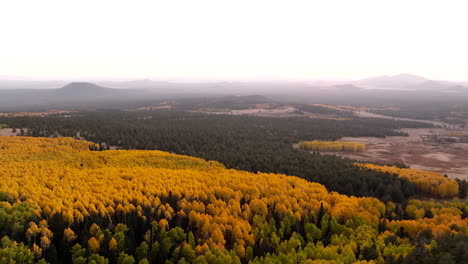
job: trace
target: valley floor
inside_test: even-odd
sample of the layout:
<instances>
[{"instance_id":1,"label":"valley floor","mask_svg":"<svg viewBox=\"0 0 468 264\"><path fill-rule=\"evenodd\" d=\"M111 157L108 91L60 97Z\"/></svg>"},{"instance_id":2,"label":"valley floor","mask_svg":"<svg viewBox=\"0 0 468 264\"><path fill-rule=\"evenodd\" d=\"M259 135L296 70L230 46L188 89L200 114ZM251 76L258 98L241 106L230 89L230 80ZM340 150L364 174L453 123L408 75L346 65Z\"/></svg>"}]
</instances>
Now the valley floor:
<instances>
[{"instance_id":1,"label":"valley floor","mask_svg":"<svg viewBox=\"0 0 468 264\"><path fill-rule=\"evenodd\" d=\"M436 129L401 129L408 134L408 137L388 137L384 138L366 137L345 137L341 139L342 141L353 142L360 142L366 144L366 150L361 152L348 153L344 152L331 152L325 154L331 154L363 161L368 161L388 163L403 163L410 166L410 168L431 171L447 175L450 178L454 179L458 178L463 179L468 179L468 143L442 143L429 139L434 135L442 135L448 131L442 128Z\"/></svg>"}]
</instances>

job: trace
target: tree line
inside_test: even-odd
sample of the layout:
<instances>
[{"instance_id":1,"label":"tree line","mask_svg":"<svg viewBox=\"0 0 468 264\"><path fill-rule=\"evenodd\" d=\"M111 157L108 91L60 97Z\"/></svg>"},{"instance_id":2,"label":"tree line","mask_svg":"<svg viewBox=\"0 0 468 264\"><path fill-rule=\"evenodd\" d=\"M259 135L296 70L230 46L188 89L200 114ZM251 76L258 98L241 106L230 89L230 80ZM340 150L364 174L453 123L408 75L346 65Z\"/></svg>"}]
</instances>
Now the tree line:
<instances>
[{"instance_id":1,"label":"tree line","mask_svg":"<svg viewBox=\"0 0 468 264\"><path fill-rule=\"evenodd\" d=\"M351 120L328 120L301 118L271 118L247 116L213 115L171 111L148 111L130 112L113 110L111 111L83 112L67 117L54 116L42 117L24 117L2 118L0 122L16 128L27 128L27 136L39 137L62 136L81 138L98 143L105 149L114 146L125 149L160 150L218 161L230 168L256 172L271 172L297 176L313 182L324 184L330 190L349 195L376 197L383 200L401 202L417 194L418 190L415 184L387 172L365 170L355 165L354 161L293 148L293 144L305 140L335 140L345 136L406 136L396 129L404 127L432 127L426 123L369 118L355 118Z\"/></svg>"}]
</instances>

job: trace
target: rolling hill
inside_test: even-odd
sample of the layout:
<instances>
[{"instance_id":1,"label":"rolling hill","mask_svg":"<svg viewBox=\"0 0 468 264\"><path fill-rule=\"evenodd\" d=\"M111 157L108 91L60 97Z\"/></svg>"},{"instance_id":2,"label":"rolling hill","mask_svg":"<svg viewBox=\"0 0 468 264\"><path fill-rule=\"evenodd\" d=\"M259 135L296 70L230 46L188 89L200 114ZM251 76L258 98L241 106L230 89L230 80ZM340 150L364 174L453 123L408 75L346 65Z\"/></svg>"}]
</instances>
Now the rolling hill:
<instances>
[{"instance_id":1,"label":"rolling hill","mask_svg":"<svg viewBox=\"0 0 468 264\"><path fill-rule=\"evenodd\" d=\"M25 108L29 107L31 108L45 106L45 105L53 107L68 106L78 106L94 104L98 102L101 103L130 100L141 99L145 98L148 94L143 91L137 90L113 89L99 86L92 83L82 82L74 82L57 89L8 89L0 90L0 108L13 108L20 104Z\"/></svg>"},{"instance_id":2,"label":"rolling hill","mask_svg":"<svg viewBox=\"0 0 468 264\"><path fill-rule=\"evenodd\" d=\"M375 198L348 196L329 191L322 185L295 177L278 174L256 173L227 169L220 163L158 151L129 150L97 151L95 144L66 138L55 139L16 137L0 137L0 211L1 253L16 261L8 263L44 263L44 259L51 263L311 263L416 263L422 253L426 258L422 263L448 255L451 259L462 259L466 248L467 218L462 214L468 206L458 200L443 202L409 200L403 219L401 209L391 202L386 204ZM445 245L460 249L449 253L443 251ZM421 241L423 248L417 248Z\"/></svg>"},{"instance_id":3,"label":"rolling hill","mask_svg":"<svg viewBox=\"0 0 468 264\"><path fill-rule=\"evenodd\" d=\"M366 88L375 89L389 89L416 90L424 90L443 91L457 86L462 87L468 89L468 86L465 87L466 84L448 81L440 80L433 80L423 77L415 75L409 74L401 74L397 75L387 75L368 78L359 80L354 82L355 85Z\"/></svg>"}]
</instances>

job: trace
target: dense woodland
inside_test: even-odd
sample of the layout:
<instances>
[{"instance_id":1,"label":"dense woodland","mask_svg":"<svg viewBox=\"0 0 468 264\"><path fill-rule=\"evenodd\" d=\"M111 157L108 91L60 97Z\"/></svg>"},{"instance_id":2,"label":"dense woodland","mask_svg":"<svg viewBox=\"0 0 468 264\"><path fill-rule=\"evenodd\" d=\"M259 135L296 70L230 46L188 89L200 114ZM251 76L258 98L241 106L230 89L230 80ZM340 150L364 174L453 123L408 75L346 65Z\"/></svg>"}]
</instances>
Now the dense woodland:
<instances>
[{"instance_id":1,"label":"dense woodland","mask_svg":"<svg viewBox=\"0 0 468 264\"><path fill-rule=\"evenodd\" d=\"M23 131L24 135L39 137L61 136L74 137L78 136L90 141L100 143L105 150L109 146L117 146L124 149L154 149L198 157L205 159L218 161L228 167L253 172L271 172L297 176L313 182L324 184L330 190L349 195L376 197L385 201L401 202L419 193L416 185L392 174L375 170L366 170L354 165L354 161L342 159L338 157L294 149L293 144L303 140L335 140L345 136L374 136L379 137L405 135L395 130L402 127L427 127L431 125L424 123L367 118L358 118L343 121L300 118L268 118L248 116L210 115L171 111L143 111L135 112L113 111L102 112L85 112L67 117L54 116L44 117L28 117L0 118L0 123L4 123L14 128L27 128L27 132Z\"/></svg>"},{"instance_id":2,"label":"dense woodland","mask_svg":"<svg viewBox=\"0 0 468 264\"><path fill-rule=\"evenodd\" d=\"M369 110L372 112L385 115L397 117L410 118L432 120L437 120L445 122L450 124L463 125L467 125L466 120L468 120L468 105L464 104L449 104L437 102L427 103L418 103L413 102L409 103L404 103L395 105L399 110Z\"/></svg>"},{"instance_id":3,"label":"dense woodland","mask_svg":"<svg viewBox=\"0 0 468 264\"><path fill-rule=\"evenodd\" d=\"M383 202L375 198L348 196L328 191L324 186L296 177L278 174L256 173L226 169L221 163L156 151L123 150L91 151L100 147L92 143L64 138L54 139L22 137L0 137L0 236L0 263L7 263L142 263L382 263L464 263L468 257L468 202L457 199L442 201L412 199L403 203Z\"/></svg>"},{"instance_id":4,"label":"dense woodland","mask_svg":"<svg viewBox=\"0 0 468 264\"><path fill-rule=\"evenodd\" d=\"M415 169L403 168L399 168L395 166L386 166L371 164L367 163L363 164L356 163L356 165L367 169L376 170L384 172L392 173L402 178L408 179L410 182L415 183L419 190L426 194L429 194L437 197L444 198L448 198L453 197L460 193L460 198L465 198L466 194L466 190L461 190L460 185L457 181L451 179L438 173ZM462 184L466 186L466 183Z\"/></svg>"},{"instance_id":5,"label":"dense woodland","mask_svg":"<svg viewBox=\"0 0 468 264\"><path fill-rule=\"evenodd\" d=\"M339 116L344 117L354 117L354 115L352 111L347 111L339 110L328 107L323 106L316 104L297 104L295 105L300 111L305 112L317 114L322 114Z\"/></svg>"}]
</instances>

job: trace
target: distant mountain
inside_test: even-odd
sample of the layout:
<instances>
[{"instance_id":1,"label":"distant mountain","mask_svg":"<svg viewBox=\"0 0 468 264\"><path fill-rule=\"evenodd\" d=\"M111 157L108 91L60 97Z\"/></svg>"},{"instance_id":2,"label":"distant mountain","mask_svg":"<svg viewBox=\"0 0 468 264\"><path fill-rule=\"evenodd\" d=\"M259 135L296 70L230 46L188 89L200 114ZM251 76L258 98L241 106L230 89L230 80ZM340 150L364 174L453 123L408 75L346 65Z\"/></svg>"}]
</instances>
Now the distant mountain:
<instances>
[{"instance_id":1,"label":"distant mountain","mask_svg":"<svg viewBox=\"0 0 468 264\"><path fill-rule=\"evenodd\" d=\"M311 99L318 103L328 102L333 103L346 101L363 102L389 102L412 99L416 100L443 99L447 101L466 101L468 97L468 83L432 80L420 76L405 74L391 76L379 76L356 81L304 82L221 82L177 83L146 80L105 82L92 83L88 82L57 83L61 85L54 89L40 87L52 85L55 81L38 83L28 81L23 83L19 81L0 81L0 111L15 109L82 109L131 107L144 101L149 104L157 100L168 100L198 97L210 98L236 95L243 96L255 94L262 95L280 100L289 100L293 101ZM15 88L5 89L5 87L17 87Z\"/></svg>"},{"instance_id":2,"label":"distant mountain","mask_svg":"<svg viewBox=\"0 0 468 264\"><path fill-rule=\"evenodd\" d=\"M415 90L419 90L444 91L448 89L453 90L453 87L458 87L457 89L463 89L464 86L468 86L467 84L460 83L448 81L427 79L427 78L415 75L407 74L398 74L400 75L386 76L380 76L363 79L353 82L353 84L366 88L379 89L390 89Z\"/></svg>"},{"instance_id":3,"label":"distant mountain","mask_svg":"<svg viewBox=\"0 0 468 264\"><path fill-rule=\"evenodd\" d=\"M109 88L105 88L92 83L86 82L72 82L57 90L68 91L87 91L94 92L92 91L104 90L109 91L114 89Z\"/></svg>"},{"instance_id":4,"label":"distant mountain","mask_svg":"<svg viewBox=\"0 0 468 264\"><path fill-rule=\"evenodd\" d=\"M102 99L106 97L113 97L127 95L134 95L138 92L128 90L107 88L99 86L95 84L86 82L73 82L61 88L57 89L50 90L51 95L57 97L61 99L67 99L76 100L77 98L84 99L93 100L98 99Z\"/></svg>"},{"instance_id":5,"label":"distant mountain","mask_svg":"<svg viewBox=\"0 0 468 264\"><path fill-rule=\"evenodd\" d=\"M388 75L373 77L364 79L354 82L354 84L367 88L408 88L413 86L420 85L429 81L430 80L420 76L408 74L400 74L398 75L388 76Z\"/></svg>"},{"instance_id":6,"label":"distant mountain","mask_svg":"<svg viewBox=\"0 0 468 264\"><path fill-rule=\"evenodd\" d=\"M133 90L115 89L102 87L92 83L82 82L74 82L61 87L63 88L49 89L0 89L0 107L3 108L31 107L32 108L46 105L50 106L59 107L84 106L97 106L101 103L122 102L130 100L148 99L148 94L140 90Z\"/></svg>"}]
</instances>

